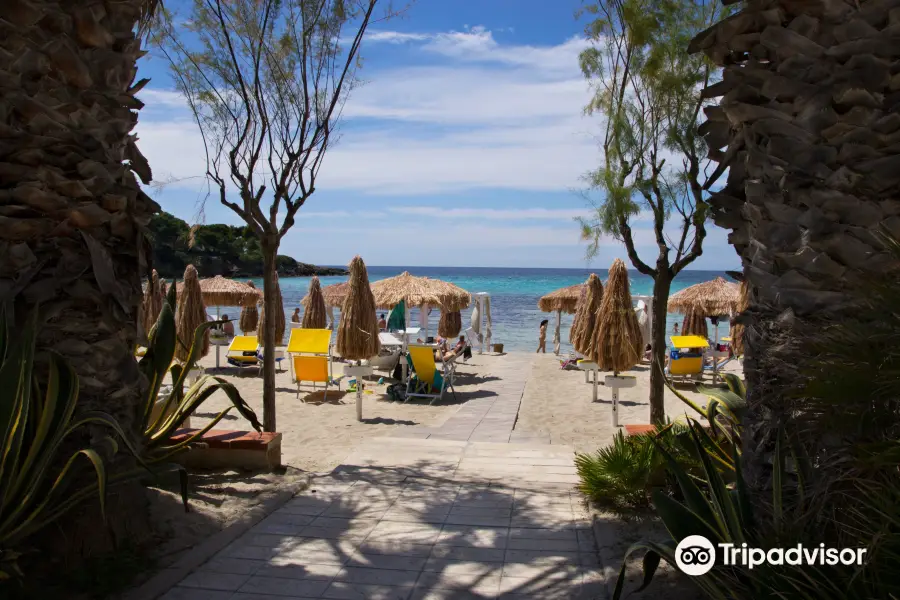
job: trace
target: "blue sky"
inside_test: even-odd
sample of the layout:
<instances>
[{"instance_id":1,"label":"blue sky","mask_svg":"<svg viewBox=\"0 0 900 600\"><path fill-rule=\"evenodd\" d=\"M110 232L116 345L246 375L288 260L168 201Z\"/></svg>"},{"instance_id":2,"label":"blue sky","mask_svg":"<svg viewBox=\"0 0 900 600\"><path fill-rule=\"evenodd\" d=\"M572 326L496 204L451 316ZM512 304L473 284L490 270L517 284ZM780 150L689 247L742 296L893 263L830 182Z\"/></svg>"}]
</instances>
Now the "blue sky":
<instances>
[{"instance_id":1,"label":"blue sky","mask_svg":"<svg viewBox=\"0 0 900 600\"><path fill-rule=\"evenodd\" d=\"M581 0L417 0L403 16L371 27L363 44L362 86L354 90L345 108L340 141L329 149L314 194L299 213L296 224L283 241L281 251L306 263L344 265L357 253L371 265L564 267L608 267L614 258L628 259L619 241L604 239L599 255L589 263L574 218L589 215L580 177L602 160L595 139L602 129L601 118L583 116L582 109L589 97L588 85L578 70L577 55L585 46L574 14ZM147 191L169 212L194 223L203 204L203 222L241 224L240 219L206 192L202 176L206 165L198 132L160 57L152 53L140 63L139 77L151 77L151 83L138 95L145 103L137 129L140 147L149 160L157 180L171 183ZM740 264L723 231L711 224L703 256L692 269L732 269ZM635 226L640 255L649 263L655 262L655 244L645 221Z\"/></svg>"}]
</instances>

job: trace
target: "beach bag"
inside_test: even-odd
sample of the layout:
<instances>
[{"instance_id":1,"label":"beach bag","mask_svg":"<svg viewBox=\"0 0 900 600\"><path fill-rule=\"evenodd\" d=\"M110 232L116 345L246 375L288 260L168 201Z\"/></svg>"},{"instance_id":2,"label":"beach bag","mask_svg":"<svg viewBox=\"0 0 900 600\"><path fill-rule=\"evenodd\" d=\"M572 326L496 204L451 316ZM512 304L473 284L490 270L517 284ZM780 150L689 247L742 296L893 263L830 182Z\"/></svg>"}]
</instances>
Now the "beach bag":
<instances>
[{"instance_id":1,"label":"beach bag","mask_svg":"<svg viewBox=\"0 0 900 600\"><path fill-rule=\"evenodd\" d=\"M467 360L472 358L472 352L471 347L467 345L463 351L463 357L466 361Z\"/></svg>"},{"instance_id":2,"label":"beach bag","mask_svg":"<svg viewBox=\"0 0 900 600\"><path fill-rule=\"evenodd\" d=\"M395 380L400 381L402 377L402 362L398 360L397 364L393 370L391 377Z\"/></svg>"},{"instance_id":3,"label":"beach bag","mask_svg":"<svg viewBox=\"0 0 900 600\"><path fill-rule=\"evenodd\" d=\"M388 386L386 393L389 399L396 401L401 401L405 400L406 396L406 392L405 388L402 384L399 383Z\"/></svg>"}]
</instances>

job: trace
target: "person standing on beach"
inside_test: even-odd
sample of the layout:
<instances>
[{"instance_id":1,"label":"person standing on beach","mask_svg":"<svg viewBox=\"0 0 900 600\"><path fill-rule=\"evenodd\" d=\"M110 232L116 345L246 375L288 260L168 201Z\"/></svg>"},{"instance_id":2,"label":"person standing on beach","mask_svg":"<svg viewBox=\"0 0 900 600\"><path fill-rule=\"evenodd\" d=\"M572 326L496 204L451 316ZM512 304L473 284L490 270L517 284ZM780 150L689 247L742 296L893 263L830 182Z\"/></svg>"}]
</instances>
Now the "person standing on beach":
<instances>
[{"instance_id":1,"label":"person standing on beach","mask_svg":"<svg viewBox=\"0 0 900 600\"><path fill-rule=\"evenodd\" d=\"M540 325L539 334L539 345L536 353L546 353L546 338L547 328L549 321L546 319L541 321Z\"/></svg>"},{"instance_id":2,"label":"person standing on beach","mask_svg":"<svg viewBox=\"0 0 900 600\"><path fill-rule=\"evenodd\" d=\"M678 335L679 331L679 325L677 321L673 326L673 333L676 335Z\"/></svg>"},{"instance_id":3,"label":"person standing on beach","mask_svg":"<svg viewBox=\"0 0 900 600\"><path fill-rule=\"evenodd\" d=\"M301 323L300 310L299 308L295 308L295 310L290 320L294 323Z\"/></svg>"}]
</instances>

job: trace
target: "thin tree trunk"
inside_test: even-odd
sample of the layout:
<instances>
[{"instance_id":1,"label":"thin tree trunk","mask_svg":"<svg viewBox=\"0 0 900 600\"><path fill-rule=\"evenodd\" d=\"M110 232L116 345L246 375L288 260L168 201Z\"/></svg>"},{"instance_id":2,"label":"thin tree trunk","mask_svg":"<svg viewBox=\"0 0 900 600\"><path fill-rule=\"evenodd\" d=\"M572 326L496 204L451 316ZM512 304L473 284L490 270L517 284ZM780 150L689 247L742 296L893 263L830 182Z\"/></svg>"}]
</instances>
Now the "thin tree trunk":
<instances>
[{"instance_id":1,"label":"thin tree trunk","mask_svg":"<svg viewBox=\"0 0 900 600\"><path fill-rule=\"evenodd\" d=\"M275 314L278 309L277 305L278 299L275 286L276 260L278 242L263 240L262 249L264 261L264 300L265 312L267 316L263 333L264 342L263 347L264 356L263 365L263 427L266 432L276 432L275 374Z\"/></svg>"},{"instance_id":2,"label":"thin tree trunk","mask_svg":"<svg viewBox=\"0 0 900 600\"><path fill-rule=\"evenodd\" d=\"M665 378L664 371L666 348L666 324L667 304L671 286L671 279L668 275L669 268L660 271L654 282L652 305L652 327L651 332L652 346L650 384L650 414L651 424L664 423L666 417L664 400L665 386Z\"/></svg>"}]
</instances>

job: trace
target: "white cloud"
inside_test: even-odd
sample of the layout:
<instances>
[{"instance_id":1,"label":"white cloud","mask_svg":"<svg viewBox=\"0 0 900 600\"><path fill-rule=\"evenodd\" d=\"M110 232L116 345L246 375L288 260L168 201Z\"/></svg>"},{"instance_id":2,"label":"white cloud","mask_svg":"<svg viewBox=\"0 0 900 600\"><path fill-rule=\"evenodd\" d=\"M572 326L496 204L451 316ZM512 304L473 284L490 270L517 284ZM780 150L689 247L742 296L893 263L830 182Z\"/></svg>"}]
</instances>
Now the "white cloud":
<instances>
[{"instance_id":1,"label":"white cloud","mask_svg":"<svg viewBox=\"0 0 900 600\"><path fill-rule=\"evenodd\" d=\"M416 43L409 49L418 62L415 66L378 68L360 73L368 82L354 91L344 111L344 124L340 138L329 150L320 172L319 189L350 190L368 194L456 193L479 188L551 191L566 191L580 186L582 173L596 166L600 154L591 132L597 128L597 120L580 116L591 92L577 69L577 55L584 43L574 39L551 46L500 44L485 28L473 27L467 31L432 34L372 31L368 40L383 43ZM144 90L141 95L150 107L163 105L166 109L161 116L150 110L138 125L141 149L149 159L157 177L183 180L175 185L196 187L206 167L202 141L179 93L171 90ZM437 65L427 59L429 55L448 59Z\"/></svg>"},{"instance_id":2,"label":"white cloud","mask_svg":"<svg viewBox=\"0 0 900 600\"><path fill-rule=\"evenodd\" d=\"M577 217L586 215L586 211L582 209L546 209L542 208L520 209L459 208L453 207L419 206L396 206L388 208L390 213L420 216L439 217L445 219L473 219L513 221L515 220L567 221L571 222Z\"/></svg>"}]
</instances>

